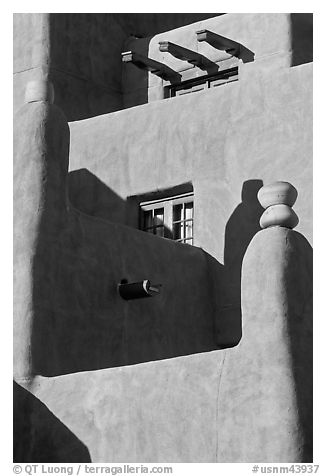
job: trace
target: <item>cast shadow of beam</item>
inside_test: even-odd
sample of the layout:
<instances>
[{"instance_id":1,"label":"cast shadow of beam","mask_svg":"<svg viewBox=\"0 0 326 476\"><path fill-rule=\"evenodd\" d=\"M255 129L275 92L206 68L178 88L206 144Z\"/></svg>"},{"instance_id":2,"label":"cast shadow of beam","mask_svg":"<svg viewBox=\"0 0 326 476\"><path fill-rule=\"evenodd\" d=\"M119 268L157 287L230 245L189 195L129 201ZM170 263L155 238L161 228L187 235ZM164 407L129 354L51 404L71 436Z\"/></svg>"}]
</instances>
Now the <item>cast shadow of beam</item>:
<instances>
[{"instance_id":1,"label":"cast shadow of beam","mask_svg":"<svg viewBox=\"0 0 326 476\"><path fill-rule=\"evenodd\" d=\"M244 45L224 36L214 33L209 30L204 29L197 31L197 35L198 41L204 41L206 42L216 49L223 51L237 58L242 60L244 63L253 62L255 57L255 53L246 47Z\"/></svg>"},{"instance_id":2,"label":"cast shadow of beam","mask_svg":"<svg viewBox=\"0 0 326 476\"><path fill-rule=\"evenodd\" d=\"M14 442L13 449L13 461L17 463L82 463L91 462L90 454L86 446L38 399L24 388L14 382L13 393L13 438Z\"/></svg>"},{"instance_id":3,"label":"cast shadow of beam","mask_svg":"<svg viewBox=\"0 0 326 476\"><path fill-rule=\"evenodd\" d=\"M297 65L308 63L313 61L313 13L291 13L291 37L292 55L292 59L291 66L299 66Z\"/></svg>"}]
</instances>

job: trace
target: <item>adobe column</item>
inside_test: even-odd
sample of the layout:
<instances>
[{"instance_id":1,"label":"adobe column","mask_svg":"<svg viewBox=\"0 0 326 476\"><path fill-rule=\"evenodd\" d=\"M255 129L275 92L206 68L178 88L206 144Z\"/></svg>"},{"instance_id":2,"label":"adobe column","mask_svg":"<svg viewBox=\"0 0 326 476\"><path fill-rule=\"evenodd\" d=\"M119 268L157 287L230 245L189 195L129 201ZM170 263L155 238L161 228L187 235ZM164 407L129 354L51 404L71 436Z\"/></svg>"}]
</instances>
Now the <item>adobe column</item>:
<instances>
[{"instance_id":1,"label":"adobe column","mask_svg":"<svg viewBox=\"0 0 326 476\"><path fill-rule=\"evenodd\" d=\"M312 462L312 248L304 237L292 229L298 222L298 218L292 208L297 196L295 188L287 182L277 182L260 188L258 199L265 210L259 222L263 230L256 234L249 245L243 260L241 284L243 327L242 339L237 347L226 351L219 401L219 462Z\"/></svg>"},{"instance_id":2,"label":"adobe column","mask_svg":"<svg viewBox=\"0 0 326 476\"><path fill-rule=\"evenodd\" d=\"M52 84L45 80L31 81L27 86L24 106L17 111L14 122L14 376L17 381L28 382L33 376L32 348L31 348L33 321L35 313L35 297L37 290L35 275L35 262L41 243L44 248L54 242L67 220L66 189L66 180L69 156L69 128L63 112L53 104L54 93Z\"/></svg>"}]
</instances>

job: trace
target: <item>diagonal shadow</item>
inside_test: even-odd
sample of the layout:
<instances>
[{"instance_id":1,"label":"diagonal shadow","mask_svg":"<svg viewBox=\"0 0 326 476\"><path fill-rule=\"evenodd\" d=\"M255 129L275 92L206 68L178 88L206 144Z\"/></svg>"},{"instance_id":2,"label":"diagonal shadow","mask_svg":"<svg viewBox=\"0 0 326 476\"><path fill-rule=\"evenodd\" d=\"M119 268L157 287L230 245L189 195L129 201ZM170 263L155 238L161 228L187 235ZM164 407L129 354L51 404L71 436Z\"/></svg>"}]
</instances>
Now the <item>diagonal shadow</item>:
<instances>
[{"instance_id":1,"label":"diagonal shadow","mask_svg":"<svg viewBox=\"0 0 326 476\"><path fill-rule=\"evenodd\" d=\"M13 438L14 442L13 449L13 461L20 463L72 463L91 462L90 454L86 446L38 399L33 394L14 382L13 393L14 402L13 403Z\"/></svg>"},{"instance_id":2,"label":"diagonal shadow","mask_svg":"<svg viewBox=\"0 0 326 476\"><path fill-rule=\"evenodd\" d=\"M69 178L69 197L75 208L70 209L66 227L61 229L53 242L51 237L41 237L34 259L33 284L34 317L32 335L32 350L33 370L35 374L50 376L133 364L215 350L220 348L219 327L220 284L223 266L201 249L149 234L138 230L138 221L133 214L140 211L134 200L123 200L92 174L84 169L71 174ZM119 295L117 285L124 279L132 282L148 279L153 283L162 283L162 292L154 298L125 301ZM86 213L98 214L95 218Z\"/></svg>"},{"instance_id":3,"label":"diagonal shadow","mask_svg":"<svg viewBox=\"0 0 326 476\"><path fill-rule=\"evenodd\" d=\"M257 199L257 193L263 184L262 180L252 179L243 183L242 200L229 218L225 231L224 267L212 257L197 248L153 236L135 229L138 225L138 207L136 202L122 199L86 169L71 173L69 179L69 197L75 207L84 211L71 210L68 229L63 230L55 244L41 242L35 260L34 274L35 288L34 294L35 310L32 345L35 373L47 376L126 365L210 351L237 345L241 338L241 269L243 257L252 238L260 229L259 220L263 210ZM163 292L155 298L123 303L117 291L117 284L126 278L129 282L148 278L160 284L163 278Z\"/></svg>"}]
</instances>

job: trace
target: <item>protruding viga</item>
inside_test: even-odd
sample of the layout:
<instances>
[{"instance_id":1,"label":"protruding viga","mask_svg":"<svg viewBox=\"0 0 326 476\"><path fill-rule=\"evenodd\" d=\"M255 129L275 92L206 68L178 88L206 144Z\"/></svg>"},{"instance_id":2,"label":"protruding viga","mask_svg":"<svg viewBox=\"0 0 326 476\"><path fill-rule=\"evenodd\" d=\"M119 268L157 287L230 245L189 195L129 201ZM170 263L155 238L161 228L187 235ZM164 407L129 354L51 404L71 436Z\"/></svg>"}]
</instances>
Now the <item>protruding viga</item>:
<instances>
[{"instance_id":1,"label":"protruding viga","mask_svg":"<svg viewBox=\"0 0 326 476\"><path fill-rule=\"evenodd\" d=\"M28 102L17 113L15 119L14 142L14 303L14 375L17 380L29 380L33 375L33 368L31 344L33 321L35 314L35 291L36 287L35 260L40 246L45 248L55 240L66 221L67 214L66 199L66 180L69 156L69 128L63 112L53 104L53 86L44 80L29 83L25 97Z\"/></svg>"}]
</instances>

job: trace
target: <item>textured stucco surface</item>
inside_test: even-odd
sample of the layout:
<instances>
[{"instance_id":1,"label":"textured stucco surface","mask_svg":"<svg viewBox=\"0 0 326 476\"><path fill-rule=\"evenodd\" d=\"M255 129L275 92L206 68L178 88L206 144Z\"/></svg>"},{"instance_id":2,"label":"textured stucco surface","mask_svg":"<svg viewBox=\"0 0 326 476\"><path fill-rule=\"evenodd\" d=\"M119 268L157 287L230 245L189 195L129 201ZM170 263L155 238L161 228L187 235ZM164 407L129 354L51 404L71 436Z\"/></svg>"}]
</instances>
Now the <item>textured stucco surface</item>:
<instances>
[{"instance_id":1,"label":"textured stucco surface","mask_svg":"<svg viewBox=\"0 0 326 476\"><path fill-rule=\"evenodd\" d=\"M121 64L121 52L131 48L143 54L166 64L178 71L187 71L192 76L199 76L206 73L168 54L159 52L158 41L168 40L202 54L219 65L223 69L239 64L240 75L251 74L252 69L272 70L312 61L312 14L207 14L203 13L165 14L89 14L82 13L18 14L14 16L14 104L15 110L23 104L24 87L27 81L49 75L56 88L56 104L62 108L69 120L76 120L94 116L133 106L163 97L162 79L152 74L148 74L131 64ZM205 42L197 42L195 31L204 28L238 42L254 54L255 62L247 62L249 57L240 62L224 51L215 48Z\"/></svg>"},{"instance_id":2,"label":"textured stucco surface","mask_svg":"<svg viewBox=\"0 0 326 476\"><path fill-rule=\"evenodd\" d=\"M238 66L240 80L246 76L250 78L255 69L271 73L275 70L312 61L312 14L295 14L275 13L271 14L253 13L241 14L233 13L202 20L173 30L161 32L148 38L130 39L126 50L131 49L168 66L182 75L182 80L203 76L208 72L201 69L184 60L179 59L167 52L159 52L159 41L168 41L202 55L219 66L219 71L233 67ZM126 105L133 106L147 102L147 87L148 89L148 102L155 101L164 97L163 87L170 83L151 73L144 75L136 66L129 64L124 64L122 69L123 75L124 101ZM206 29L221 36L232 40L243 46L239 57L233 56L222 49L218 49L206 42L197 42L196 31Z\"/></svg>"},{"instance_id":3,"label":"textured stucco surface","mask_svg":"<svg viewBox=\"0 0 326 476\"><path fill-rule=\"evenodd\" d=\"M255 235L246 252L242 270L242 289L243 337L237 348L226 350L218 403L218 460L226 462L305 462L312 461L312 270L312 250L308 242L300 233L281 227L271 227Z\"/></svg>"},{"instance_id":4,"label":"textured stucco surface","mask_svg":"<svg viewBox=\"0 0 326 476\"><path fill-rule=\"evenodd\" d=\"M14 213L15 311L15 368L17 377L33 374L52 375L117 366L207 351L237 342L236 337L226 342L222 323L218 322L220 292L221 266L201 249L154 236L135 229L84 214L71 207L66 199L66 181L68 164L69 130L63 114L56 106L41 101L24 105L18 112L15 123L15 209ZM145 279L162 286L160 294L153 298L125 301L118 294L118 284L123 280L136 282Z\"/></svg>"},{"instance_id":5,"label":"textured stucco surface","mask_svg":"<svg viewBox=\"0 0 326 476\"><path fill-rule=\"evenodd\" d=\"M225 229L235 211L237 215L232 231L235 240L242 238L235 227L244 231L260 218L261 210L257 213L257 182L245 183L252 180L268 183L278 180L290 181L297 188L299 195L294 208L300 219L298 229L310 242L312 238L311 221L312 102L312 65L302 65L277 72L277 76L257 72L241 81L196 94L168 99L91 119L70 123L71 134L70 171L86 168L123 201L129 196L160 190L191 181L194 187L196 216L194 235L196 244L202 247L220 261L224 261ZM78 207L78 190L70 190L71 201ZM107 218L118 215L116 206L113 215L108 202ZM209 219L212 215L216 226L212 227ZM240 198L244 183L247 192ZM127 220L122 212L119 220Z\"/></svg>"},{"instance_id":6,"label":"textured stucco surface","mask_svg":"<svg viewBox=\"0 0 326 476\"><path fill-rule=\"evenodd\" d=\"M144 37L214 15L214 14L163 14L56 13L41 14L33 13L17 13L13 15L14 27L14 109L17 110L24 103L23 99L26 83L31 80L49 77L55 86L56 94L55 102L65 113L69 120L76 120L110 112L124 108L123 96L121 51L124 51L127 39L135 35ZM142 97L142 102L147 102L147 92Z\"/></svg>"},{"instance_id":7,"label":"textured stucco surface","mask_svg":"<svg viewBox=\"0 0 326 476\"><path fill-rule=\"evenodd\" d=\"M25 86L28 80L49 77L55 85L55 104L59 106L70 120L88 117L122 108L121 83L121 61L120 56L124 42L128 36L110 14L62 14L14 14L14 104L16 109L22 106Z\"/></svg>"},{"instance_id":8,"label":"textured stucco surface","mask_svg":"<svg viewBox=\"0 0 326 476\"><path fill-rule=\"evenodd\" d=\"M20 385L14 382L13 389L13 408L14 412L13 425L14 442L13 449L13 461L34 463L32 462L55 463L89 462L91 461L88 449L76 436L72 431L59 420L57 416L52 413L46 405L29 391L24 388Z\"/></svg>"},{"instance_id":9,"label":"textured stucco surface","mask_svg":"<svg viewBox=\"0 0 326 476\"><path fill-rule=\"evenodd\" d=\"M297 232L280 227L260 231L250 244L244 260L242 282L243 338L236 348L162 361L50 378L36 377L30 389L87 448L92 461L101 462L306 462L312 461L312 325L311 316L312 294L312 271L311 248L307 241Z\"/></svg>"},{"instance_id":10,"label":"textured stucco surface","mask_svg":"<svg viewBox=\"0 0 326 476\"><path fill-rule=\"evenodd\" d=\"M300 234L279 227L258 232L244 255L251 238L257 233L261 209L255 195L261 185L277 180L291 181L300 194L294 208L300 219L298 229L311 243L311 147L311 64L280 70L277 75L252 68L240 81L205 92L158 102L71 124L69 196L72 205L67 207L65 184L68 154L68 128L60 111L41 103L24 106L16 120L17 159L15 167L15 327L17 381L32 393L18 389L18 433L24 438L22 451L48 460L110 462L212 462L243 461L295 462L311 461L311 248ZM195 195L195 244L204 250L161 240L123 225L136 227L135 196L175 186L192 181ZM122 278L141 280L144 276L163 284L163 293L158 297L133 303L122 302L115 287ZM236 348L206 352L216 347L216 341L231 342L240 319L240 297L242 306L243 338ZM44 437L41 456L35 445L38 428ZM198 352L204 353L132 365L128 364ZM52 378L20 379L32 371ZM31 69L16 76L22 83L37 70ZM83 59L86 71L97 71ZM240 291L241 264L245 257ZM286 51L282 65L289 65ZM75 57L66 63L79 64ZM46 28L39 36L48 38ZM47 53L40 62L46 65Z\"/></svg>"},{"instance_id":11,"label":"textured stucco surface","mask_svg":"<svg viewBox=\"0 0 326 476\"><path fill-rule=\"evenodd\" d=\"M37 377L33 385L32 392L88 447L92 462L216 462L216 399L222 355L213 352L201 355L196 355L157 362L153 362L120 368L81 373L48 379Z\"/></svg>"},{"instance_id":12,"label":"textured stucco surface","mask_svg":"<svg viewBox=\"0 0 326 476\"><path fill-rule=\"evenodd\" d=\"M15 119L14 138L14 248L14 365L16 377L27 376L31 373L32 359L32 345L33 323L36 311L35 304L36 283L38 283L35 256L40 248L41 242L55 243L66 222L65 184L68 165L69 141L69 129L65 118L61 110L55 106L44 103L33 103L25 106ZM49 282L48 271L43 274L41 281ZM48 250L42 244L44 250L47 256Z\"/></svg>"},{"instance_id":13,"label":"textured stucco surface","mask_svg":"<svg viewBox=\"0 0 326 476\"><path fill-rule=\"evenodd\" d=\"M160 32L178 28L179 27L212 17L223 15L222 13L186 13L134 13L133 14L125 13L111 14L117 23L126 31L131 35L139 37L147 37Z\"/></svg>"},{"instance_id":14,"label":"textured stucco surface","mask_svg":"<svg viewBox=\"0 0 326 476\"><path fill-rule=\"evenodd\" d=\"M50 52L50 37L49 14L39 13L29 14L13 14L13 21L13 106L15 111L24 104L24 99L25 89L27 82L41 77L46 78L49 72Z\"/></svg>"}]
</instances>

